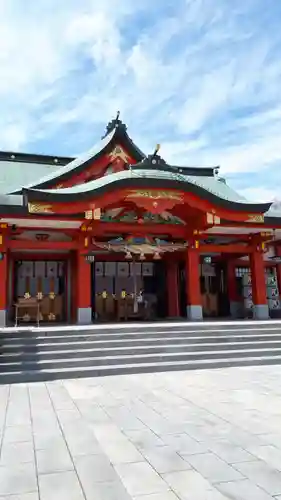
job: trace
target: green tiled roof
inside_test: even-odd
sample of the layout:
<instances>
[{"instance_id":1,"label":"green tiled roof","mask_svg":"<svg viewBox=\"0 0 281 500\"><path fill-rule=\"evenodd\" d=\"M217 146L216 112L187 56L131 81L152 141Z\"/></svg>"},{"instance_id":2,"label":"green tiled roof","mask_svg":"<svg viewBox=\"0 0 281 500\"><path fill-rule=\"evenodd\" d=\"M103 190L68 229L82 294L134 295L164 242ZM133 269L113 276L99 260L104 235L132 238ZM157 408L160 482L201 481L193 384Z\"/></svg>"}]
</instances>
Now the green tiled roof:
<instances>
[{"instance_id":1,"label":"green tiled roof","mask_svg":"<svg viewBox=\"0 0 281 500\"><path fill-rule=\"evenodd\" d=\"M63 189L41 190L37 189L35 190L55 194L60 194L64 195L77 193L77 194L91 191L110 184L122 179L133 178L164 179L175 180L179 182L188 182L198 186L223 199L234 202L246 203L250 203L223 182L219 181L217 177L210 177L190 176L182 174L177 174L168 171L152 170L141 170L139 169L135 171L132 169L108 175L84 184Z\"/></svg>"},{"instance_id":2,"label":"green tiled roof","mask_svg":"<svg viewBox=\"0 0 281 500\"><path fill-rule=\"evenodd\" d=\"M48 175L54 172L59 168L55 166L56 165L19 162L15 161L11 162L11 161L0 160L0 194L12 192L26 185L33 183L35 179Z\"/></svg>"},{"instance_id":3,"label":"green tiled roof","mask_svg":"<svg viewBox=\"0 0 281 500\"><path fill-rule=\"evenodd\" d=\"M33 177L30 182L26 182L23 184L17 186L18 189L23 187L28 188L48 182L56 179L56 178L74 170L81 165L82 165L103 150L109 143L113 137L115 132L115 128L113 131L109 133L106 137L93 146L90 150L76 158L69 163L57 169L50 172L46 172L41 176L37 174L36 177Z\"/></svg>"}]
</instances>

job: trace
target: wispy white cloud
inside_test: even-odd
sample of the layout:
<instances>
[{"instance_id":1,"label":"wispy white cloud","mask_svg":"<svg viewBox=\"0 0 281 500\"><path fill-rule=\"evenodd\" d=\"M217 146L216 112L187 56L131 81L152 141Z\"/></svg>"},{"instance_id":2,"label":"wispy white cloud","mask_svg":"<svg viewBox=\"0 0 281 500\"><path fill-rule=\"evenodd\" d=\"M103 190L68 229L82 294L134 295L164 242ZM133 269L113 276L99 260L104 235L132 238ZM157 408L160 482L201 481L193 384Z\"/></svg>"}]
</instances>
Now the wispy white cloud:
<instances>
[{"instance_id":1,"label":"wispy white cloud","mask_svg":"<svg viewBox=\"0 0 281 500\"><path fill-rule=\"evenodd\" d=\"M157 141L162 143L161 153L172 163L202 165L221 165L222 173L230 174L235 185L240 185L243 176L242 189L252 197L279 194L275 179L271 185L267 175L271 168L281 165L280 117L281 113L280 102L281 62L280 58L281 36L279 23L281 8L274 0L269 0L265 12L263 0L249 0L245 2L226 2L222 0L180 0L176 2L116 0L93 0L58 2L54 0L40 0L36 2L16 0L3 0L0 4L0 60L1 68L0 91L0 148L62 154L74 154L90 147L102 133L105 123L120 109L132 136L143 150L151 151ZM258 180L264 187L255 186L255 178L247 173L259 173ZM262 176L263 171L266 178L264 185Z\"/></svg>"},{"instance_id":2,"label":"wispy white cloud","mask_svg":"<svg viewBox=\"0 0 281 500\"><path fill-rule=\"evenodd\" d=\"M274 201L276 198L273 193L271 189L266 188L262 187L249 187L241 190L240 189L240 193L247 199L252 201L256 201L258 200L261 202L265 202Z\"/></svg>"}]
</instances>

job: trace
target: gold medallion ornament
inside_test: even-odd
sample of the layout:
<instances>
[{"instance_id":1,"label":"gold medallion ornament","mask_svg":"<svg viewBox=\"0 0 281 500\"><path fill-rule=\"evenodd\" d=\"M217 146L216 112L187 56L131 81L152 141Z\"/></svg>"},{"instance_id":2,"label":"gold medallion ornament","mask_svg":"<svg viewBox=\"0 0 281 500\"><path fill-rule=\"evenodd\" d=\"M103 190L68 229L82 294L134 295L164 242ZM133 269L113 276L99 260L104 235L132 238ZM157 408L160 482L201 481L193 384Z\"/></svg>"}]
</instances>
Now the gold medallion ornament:
<instances>
[{"instance_id":1,"label":"gold medallion ornament","mask_svg":"<svg viewBox=\"0 0 281 500\"><path fill-rule=\"evenodd\" d=\"M31 298L31 296L29 292L25 292L24 296L24 300L25 298L26 300Z\"/></svg>"},{"instance_id":2,"label":"gold medallion ornament","mask_svg":"<svg viewBox=\"0 0 281 500\"><path fill-rule=\"evenodd\" d=\"M107 298L107 293L108 292L104 291L102 293L102 298L105 299Z\"/></svg>"},{"instance_id":3,"label":"gold medallion ornament","mask_svg":"<svg viewBox=\"0 0 281 500\"><path fill-rule=\"evenodd\" d=\"M37 296L37 300L41 301L43 298L43 293L42 292L38 292L36 298Z\"/></svg>"},{"instance_id":4,"label":"gold medallion ornament","mask_svg":"<svg viewBox=\"0 0 281 500\"><path fill-rule=\"evenodd\" d=\"M52 300L54 300L56 296L54 292L50 292L49 294L49 298Z\"/></svg>"},{"instance_id":5,"label":"gold medallion ornament","mask_svg":"<svg viewBox=\"0 0 281 500\"><path fill-rule=\"evenodd\" d=\"M48 316L49 321L55 321L56 317L56 315L54 313L50 312Z\"/></svg>"},{"instance_id":6,"label":"gold medallion ornament","mask_svg":"<svg viewBox=\"0 0 281 500\"><path fill-rule=\"evenodd\" d=\"M126 298L126 291L124 290L122 290L121 294L121 298L124 299Z\"/></svg>"}]
</instances>

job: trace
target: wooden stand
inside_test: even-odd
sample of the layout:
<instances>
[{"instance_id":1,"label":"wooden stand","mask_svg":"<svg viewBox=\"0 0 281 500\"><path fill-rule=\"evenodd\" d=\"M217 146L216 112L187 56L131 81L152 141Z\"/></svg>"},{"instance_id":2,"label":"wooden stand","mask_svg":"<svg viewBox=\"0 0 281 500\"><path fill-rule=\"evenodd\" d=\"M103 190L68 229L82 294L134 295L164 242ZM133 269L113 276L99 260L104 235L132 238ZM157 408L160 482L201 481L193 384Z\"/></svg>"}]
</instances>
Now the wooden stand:
<instances>
[{"instance_id":1,"label":"wooden stand","mask_svg":"<svg viewBox=\"0 0 281 500\"><path fill-rule=\"evenodd\" d=\"M19 298L17 303L14 304L15 310L15 324L16 328L18 326L18 322L24 320L26 314L28 314L27 310L28 311L30 312L30 316L35 320L38 327L40 326L40 303L37 299L33 298L26 299L22 298ZM22 310L24 314L22 316L21 312Z\"/></svg>"}]
</instances>

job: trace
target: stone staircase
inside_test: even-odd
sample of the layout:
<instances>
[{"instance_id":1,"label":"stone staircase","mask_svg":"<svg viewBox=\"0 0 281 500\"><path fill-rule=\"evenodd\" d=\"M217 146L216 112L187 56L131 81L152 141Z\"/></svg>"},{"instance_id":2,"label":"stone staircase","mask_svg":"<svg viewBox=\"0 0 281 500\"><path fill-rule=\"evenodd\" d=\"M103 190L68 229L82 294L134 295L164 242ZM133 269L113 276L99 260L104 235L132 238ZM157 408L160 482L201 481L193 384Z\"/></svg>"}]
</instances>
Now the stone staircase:
<instances>
[{"instance_id":1,"label":"stone staircase","mask_svg":"<svg viewBox=\"0 0 281 500\"><path fill-rule=\"evenodd\" d=\"M84 328L72 327L57 329L2 330L0 334L0 384L6 383L40 381L69 378L98 376L179 370L186 370L281 363L281 322L256 323L252 322L218 324L214 322L197 324L185 323L103 325Z\"/></svg>"}]
</instances>

